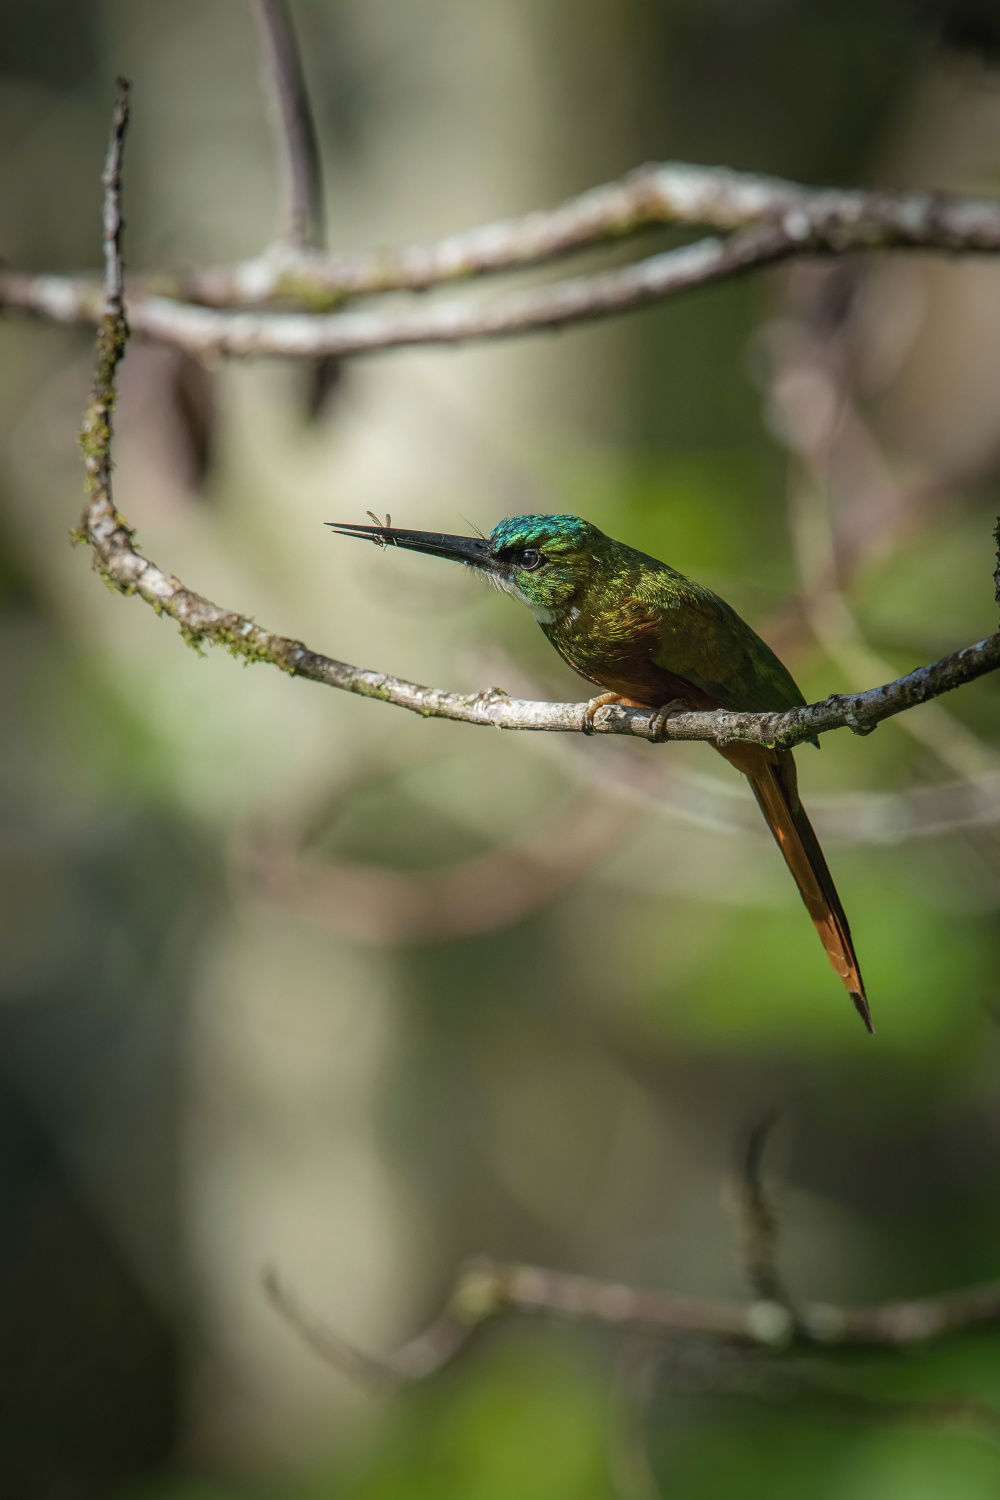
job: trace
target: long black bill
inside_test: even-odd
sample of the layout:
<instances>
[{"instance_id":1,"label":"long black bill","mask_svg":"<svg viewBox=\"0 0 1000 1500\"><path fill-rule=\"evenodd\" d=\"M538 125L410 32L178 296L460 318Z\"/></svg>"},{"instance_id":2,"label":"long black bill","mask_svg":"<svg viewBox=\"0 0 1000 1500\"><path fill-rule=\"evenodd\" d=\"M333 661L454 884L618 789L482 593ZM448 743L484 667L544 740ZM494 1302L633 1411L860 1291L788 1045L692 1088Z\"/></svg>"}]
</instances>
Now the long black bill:
<instances>
[{"instance_id":1,"label":"long black bill","mask_svg":"<svg viewBox=\"0 0 1000 1500\"><path fill-rule=\"evenodd\" d=\"M339 534L370 541L382 546L390 545L476 566L484 570L490 570L492 559L487 541L482 538L412 531L386 526L325 523Z\"/></svg>"}]
</instances>

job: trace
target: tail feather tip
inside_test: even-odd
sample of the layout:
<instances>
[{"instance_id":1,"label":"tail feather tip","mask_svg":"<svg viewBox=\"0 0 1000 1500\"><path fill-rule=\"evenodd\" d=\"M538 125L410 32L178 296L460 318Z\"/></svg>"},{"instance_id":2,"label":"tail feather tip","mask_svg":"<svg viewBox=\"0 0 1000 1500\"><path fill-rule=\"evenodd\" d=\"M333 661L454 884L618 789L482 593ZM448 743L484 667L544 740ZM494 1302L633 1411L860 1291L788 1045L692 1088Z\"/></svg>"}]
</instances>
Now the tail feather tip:
<instances>
[{"instance_id":1,"label":"tail feather tip","mask_svg":"<svg viewBox=\"0 0 1000 1500\"><path fill-rule=\"evenodd\" d=\"M874 1036L875 1030L867 1000L862 992L850 991L851 999L869 1034Z\"/></svg>"}]
</instances>

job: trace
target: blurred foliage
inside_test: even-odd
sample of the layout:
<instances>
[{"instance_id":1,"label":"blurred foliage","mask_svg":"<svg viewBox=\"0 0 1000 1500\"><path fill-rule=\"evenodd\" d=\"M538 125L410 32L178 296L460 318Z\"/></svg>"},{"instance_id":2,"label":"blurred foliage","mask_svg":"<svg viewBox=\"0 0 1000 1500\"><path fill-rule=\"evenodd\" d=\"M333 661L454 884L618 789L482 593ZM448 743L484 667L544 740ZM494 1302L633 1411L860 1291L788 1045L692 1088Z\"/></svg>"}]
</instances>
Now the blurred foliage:
<instances>
[{"instance_id":1,"label":"blurred foliage","mask_svg":"<svg viewBox=\"0 0 1000 1500\"><path fill-rule=\"evenodd\" d=\"M65 542L80 496L74 435L90 358L87 334L7 324L0 331L0 1280L0 1383L21 1445L0 1460L0 1491L27 1500L493 1500L628 1500L614 1341L544 1324L488 1327L452 1368L388 1401L353 1399L262 1303L259 1265L274 1260L359 1343L387 1346L439 1309L461 1256L475 1251L715 1295L744 1294L718 1189L746 1121L777 1102L782 1253L797 1294L857 1301L926 1293L998 1273L1000 851L994 822L929 839L831 844L830 855L862 955L880 1034L871 1043L854 1020L765 831L744 832L733 774L704 746L572 746L424 721L212 657L200 661L135 601L108 598ZM580 694L527 614L430 560L335 547L320 521L381 506L400 522L457 529L530 508L574 511L712 585L777 642L808 697L855 685L803 624L792 530L796 468L773 415L769 344L802 313L792 279L754 277L692 295L608 327L496 350L392 357L348 367L312 426L297 406L302 384L273 369L190 370L137 345L127 359L117 454L121 503L154 557L196 587L338 655L445 685ZM554 200L654 156L718 162L815 181L918 180L992 180L1000 154L987 6L850 0L645 0L535 6L302 0L295 5L324 140L335 243L402 239ZM253 252L271 220L272 164L249 17L236 5L15 0L0 13L0 252L10 263L73 267L97 258L96 189L110 76L130 70L138 103L129 159L129 253L136 265ZM898 514L891 529L854 472L830 501L833 529L858 547L843 590L868 646L899 672L994 629L991 533L1000 504L996 284L922 261L892 376L855 394ZM652 1469L669 1496L912 1500L995 1495L1000 1458L983 1436L796 1398L677 1395L661 1377L644 1423ZM614 779L621 749L662 776L663 795L622 803L622 838L553 901L480 937L379 947L335 913L256 884L244 847L264 825L313 859L412 880L541 829L593 773ZM997 1335L986 1333L924 1352L801 1362L809 1377L875 1402L965 1395L999 1403ZM861 741L841 733L799 756L805 800L932 787L955 774L896 723ZM984 680L944 704L995 775L1000 709L997 683ZM917 439L973 416L964 378L987 405L961 464L935 466ZM850 337L873 340L897 302L879 281ZM672 801L675 776L716 797L714 821Z\"/></svg>"}]
</instances>

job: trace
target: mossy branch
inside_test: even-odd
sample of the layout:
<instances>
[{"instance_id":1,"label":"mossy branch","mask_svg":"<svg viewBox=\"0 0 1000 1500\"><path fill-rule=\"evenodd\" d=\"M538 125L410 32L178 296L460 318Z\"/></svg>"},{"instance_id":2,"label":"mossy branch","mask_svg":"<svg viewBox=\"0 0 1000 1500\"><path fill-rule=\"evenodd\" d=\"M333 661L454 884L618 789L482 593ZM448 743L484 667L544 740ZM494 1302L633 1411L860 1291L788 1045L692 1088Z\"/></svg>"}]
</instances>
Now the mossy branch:
<instances>
[{"instance_id":1,"label":"mossy branch","mask_svg":"<svg viewBox=\"0 0 1000 1500\"><path fill-rule=\"evenodd\" d=\"M128 595L134 593L177 623L185 641L197 650L214 643L248 663L269 663L287 673L399 706L421 715L511 730L582 732L588 704L516 700L495 689L471 695L452 693L348 664L313 651L299 641L268 631L240 612L223 608L199 595L144 557L136 545L134 533L114 504L111 487L113 423L117 371L130 335L124 306L122 261L121 164L129 113L129 86L119 79L104 177L104 309L97 332L94 381L80 434L86 473L87 502L78 535L94 548L95 561L109 585ZM882 720L938 696L1000 667L1000 633L891 682L861 693L832 696L820 702L781 713L694 712L674 714L663 723L655 710L606 704L591 717L596 732L655 739L758 743L789 748L822 732L847 727L857 734L868 734Z\"/></svg>"}]
</instances>

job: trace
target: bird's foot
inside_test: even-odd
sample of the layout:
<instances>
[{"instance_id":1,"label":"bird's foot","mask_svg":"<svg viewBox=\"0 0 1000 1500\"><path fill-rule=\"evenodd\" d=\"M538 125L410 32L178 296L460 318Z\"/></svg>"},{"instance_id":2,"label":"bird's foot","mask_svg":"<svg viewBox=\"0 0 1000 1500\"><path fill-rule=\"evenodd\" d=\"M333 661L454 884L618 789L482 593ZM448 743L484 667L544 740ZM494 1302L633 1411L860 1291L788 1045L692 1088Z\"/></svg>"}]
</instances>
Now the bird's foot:
<instances>
[{"instance_id":1,"label":"bird's foot","mask_svg":"<svg viewBox=\"0 0 1000 1500\"><path fill-rule=\"evenodd\" d=\"M681 699L675 699L660 707L651 718L647 737L654 742L659 742L663 739L667 722L673 716L690 711L690 704Z\"/></svg>"},{"instance_id":2,"label":"bird's foot","mask_svg":"<svg viewBox=\"0 0 1000 1500\"><path fill-rule=\"evenodd\" d=\"M599 708L621 702L623 696L612 691L608 691L594 697L587 704L583 714L582 729L583 734L591 735L597 732L594 720L594 715Z\"/></svg>"}]
</instances>

